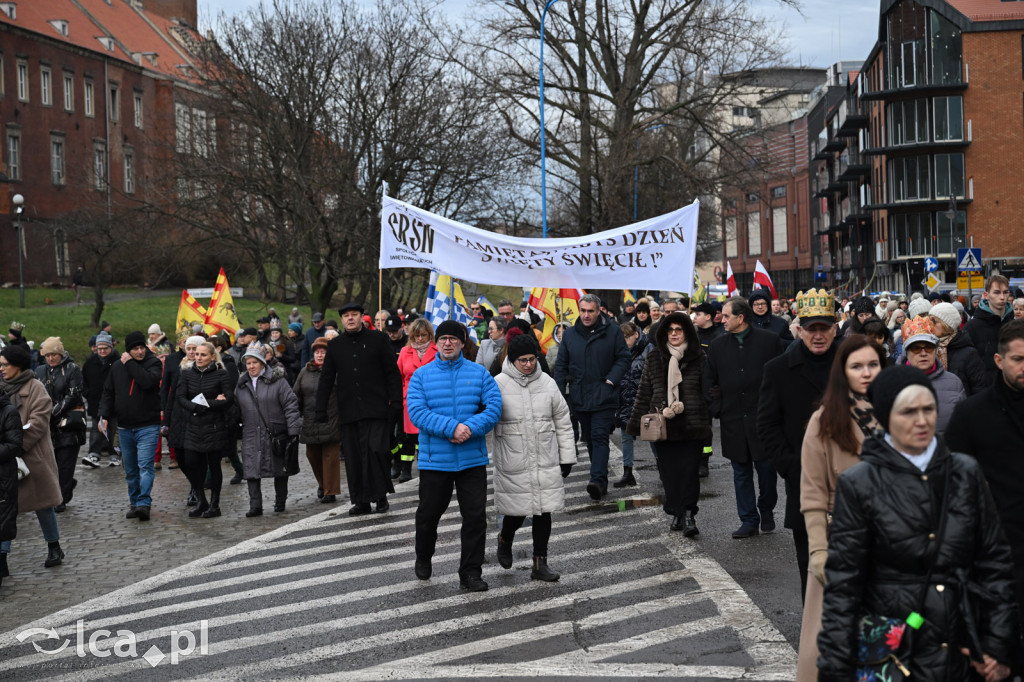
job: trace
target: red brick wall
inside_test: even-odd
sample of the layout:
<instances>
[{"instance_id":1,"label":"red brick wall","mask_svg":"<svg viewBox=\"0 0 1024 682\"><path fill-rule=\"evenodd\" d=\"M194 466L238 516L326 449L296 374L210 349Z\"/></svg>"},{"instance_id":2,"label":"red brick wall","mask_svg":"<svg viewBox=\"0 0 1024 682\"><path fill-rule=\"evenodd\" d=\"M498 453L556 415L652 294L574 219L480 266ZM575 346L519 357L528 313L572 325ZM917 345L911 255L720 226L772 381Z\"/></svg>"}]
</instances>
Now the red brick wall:
<instances>
[{"instance_id":1,"label":"red brick wall","mask_svg":"<svg viewBox=\"0 0 1024 682\"><path fill-rule=\"evenodd\" d=\"M1024 186L1024 76L1022 72L1021 31L966 33L963 37L964 62L969 69L969 85L964 95L965 135L967 121L971 122L973 141L964 154L968 183L973 178L974 200L967 210L968 232L973 238L975 247L982 247L983 258L1024 258Z\"/></svg>"}]
</instances>

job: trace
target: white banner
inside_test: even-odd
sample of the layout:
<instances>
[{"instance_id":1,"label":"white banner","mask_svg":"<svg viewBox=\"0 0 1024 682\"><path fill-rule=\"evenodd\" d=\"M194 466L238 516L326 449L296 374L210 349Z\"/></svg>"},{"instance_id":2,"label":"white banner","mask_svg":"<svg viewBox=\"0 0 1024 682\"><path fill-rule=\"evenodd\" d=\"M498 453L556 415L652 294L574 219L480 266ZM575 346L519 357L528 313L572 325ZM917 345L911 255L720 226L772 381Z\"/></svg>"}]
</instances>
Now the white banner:
<instances>
[{"instance_id":1,"label":"white banner","mask_svg":"<svg viewBox=\"0 0 1024 682\"><path fill-rule=\"evenodd\" d=\"M693 285L699 205L697 201L674 212L612 230L577 238L516 238L483 230L453 221L386 196L383 200L379 267L383 269L403 267L429 268L470 282L521 287L524 282L536 287L668 290L690 292Z\"/></svg>"}]
</instances>

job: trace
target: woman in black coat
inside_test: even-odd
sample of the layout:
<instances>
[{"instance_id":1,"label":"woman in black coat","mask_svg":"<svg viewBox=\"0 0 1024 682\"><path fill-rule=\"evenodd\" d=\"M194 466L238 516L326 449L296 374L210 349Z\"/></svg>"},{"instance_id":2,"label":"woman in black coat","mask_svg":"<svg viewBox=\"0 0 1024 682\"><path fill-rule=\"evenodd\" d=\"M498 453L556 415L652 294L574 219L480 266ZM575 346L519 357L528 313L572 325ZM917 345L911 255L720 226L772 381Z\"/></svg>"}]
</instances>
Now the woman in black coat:
<instances>
[{"instance_id":1,"label":"woman in black coat","mask_svg":"<svg viewBox=\"0 0 1024 682\"><path fill-rule=\"evenodd\" d=\"M1017 614L1011 573L1012 560L991 495L976 459L951 451L934 435L937 410L935 392L926 375L905 365L884 369L872 383L867 396L885 433L878 432L864 442L860 462L839 476L829 542L822 624L819 639L818 679L822 682L857 680L859 620L866 615L905 619L915 611L925 622L910 638L909 650L901 661L910 669L910 679L955 682L971 679L971 666L990 682L1007 678L1017 635ZM947 497L945 519L940 521L944 490Z\"/></svg>"},{"instance_id":2,"label":"woman in black coat","mask_svg":"<svg viewBox=\"0 0 1024 682\"><path fill-rule=\"evenodd\" d=\"M0 542L14 540L17 533L16 519L18 511L18 486L16 458L23 454L23 434L22 423L17 409L11 403L5 392L0 391ZM9 575L7 560L7 553L0 553L0 585L3 578Z\"/></svg>"},{"instance_id":3,"label":"woman in black coat","mask_svg":"<svg viewBox=\"0 0 1024 682\"><path fill-rule=\"evenodd\" d=\"M699 534L695 521L700 490L699 466L702 459L703 443L711 434L710 420L702 384L706 358L689 315L675 311L662 319L656 334L655 349L648 352L627 430L630 435L639 435L642 415L661 411L666 419L667 440L652 443L665 493L664 511L673 517L671 530L682 530L687 538Z\"/></svg>"},{"instance_id":4,"label":"woman in black coat","mask_svg":"<svg viewBox=\"0 0 1024 682\"><path fill-rule=\"evenodd\" d=\"M189 514L190 518L211 518L220 516L219 500L223 479L220 461L234 434L228 417L229 409L234 402L233 386L213 344L204 341L196 347L194 364L180 371L175 398L184 422L184 449L179 457L181 467L196 493L198 504ZM208 503L205 494L203 481L209 469L211 497Z\"/></svg>"}]
</instances>

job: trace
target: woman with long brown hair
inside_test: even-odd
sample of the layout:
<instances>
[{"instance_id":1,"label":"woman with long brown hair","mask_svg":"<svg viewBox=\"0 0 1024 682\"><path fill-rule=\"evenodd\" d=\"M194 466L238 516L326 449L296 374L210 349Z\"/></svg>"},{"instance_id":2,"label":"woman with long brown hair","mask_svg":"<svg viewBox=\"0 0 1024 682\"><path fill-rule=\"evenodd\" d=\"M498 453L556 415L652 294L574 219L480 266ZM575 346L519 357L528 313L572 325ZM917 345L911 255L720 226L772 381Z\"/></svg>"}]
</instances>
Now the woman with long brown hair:
<instances>
[{"instance_id":1,"label":"woman with long brown hair","mask_svg":"<svg viewBox=\"0 0 1024 682\"><path fill-rule=\"evenodd\" d=\"M873 380L887 364L886 351L869 337L861 334L851 334L840 345L832 365L820 408L810 417L804 437L801 455L802 467L800 493L801 508L807 529L810 558L798 660L797 681L802 682L817 680L817 638L821 624L825 561L828 554L828 520L834 507L837 478L844 471L858 462L862 443L879 426L866 396L867 390Z\"/></svg>"}]
</instances>

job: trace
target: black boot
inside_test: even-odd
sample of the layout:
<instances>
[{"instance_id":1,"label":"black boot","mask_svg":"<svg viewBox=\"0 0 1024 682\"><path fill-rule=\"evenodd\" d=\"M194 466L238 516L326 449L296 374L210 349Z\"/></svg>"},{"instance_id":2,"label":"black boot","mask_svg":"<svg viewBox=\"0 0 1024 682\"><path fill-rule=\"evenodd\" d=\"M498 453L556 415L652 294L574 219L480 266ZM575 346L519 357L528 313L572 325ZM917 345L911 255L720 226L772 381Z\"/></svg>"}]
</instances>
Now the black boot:
<instances>
[{"instance_id":1,"label":"black boot","mask_svg":"<svg viewBox=\"0 0 1024 682\"><path fill-rule=\"evenodd\" d=\"M198 498L196 492L193 487L190 492L186 502L186 506L193 507L198 504Z\"/></svg>"},{"instance_id":2,"label":"black boot","mask_svg":"<svg viewBox=\"0 0 1024 682\"><path fill-rule=\"evenodd\" d=\"M219 502L220 492L212 492L211 494L209 508L201 514L203 518L213 518L221 516L221 512L219 508Z\"/></svg>"},{"instance_id":3,"label":"black boot","mask_svg":"<svg viewBox=\"0 0 1024 682\"><path fill-rule=\"evenodd\" d=\"M512 542L504 540L503 536L500 533L498 537L497 556L499 564L506 569L511 569L513 563Z\"/></svg>"},{"instance_id":4,"label":"black boot","mask_svg":"<svg viewBox=\"0 0 1024 682\"><path fill-rule=\"evenodd\" d=\"M633 474L633 466L623 466L623 474L621 478L613 483L613 487L618 488L629 486L636 486L637 482Z\"/></svg>"},{"instance_id":5,"label":"black boot","mask_svg":"<svg viewBox=\"0 0 1024 682\"><path fill-rule=\"evenodd\" d=\"M61 564L65 555L60 546L59 541L48 542L48 555L44 563L44 567L50 568Z\"/></svg>"},{"instance_id":6,"label":"black boot","mask_svg":"<svg viewBox=\"0 0 1024 682\"><path fill-rule=\"evenodd\" d=\"M684 519L684 528L683 532L685 537L693 537L699 534L699 530L696 525L694 513L691 511L686 511Z\"/></svg>"},{"instance_id":7,"label":"black boot","mask_svg":"<svg viewBox=\"0 0 1024 682\"><path fill-rule=\"evenodd\" d=\"M188 518L200 518L210 507L206 497L205 490L199 489L194 492L196 492L197 503L194 509L188 512Z\"/></svg>"},{"instance_id":8,"label":"black boot","mask_svg":"<svg viewBox=\"0 0 1024 682\"><path fill-rule=\"evenodd\" d=\"M392 450L392 463L390 473L390 477L392 480L396 480L400 477L402 468L401 454L402 448L400 446Z\"/></svg>"},{"instance_id":9,"label":"black boot","mask_svg":"<svg viewBox=\"0 0 1024 682\"><path fill-rule=\"evenodd\" d=\"M0 578L6 577L10 576L8 565L8 560L7 553L0 553Z\"/></svg>"},{"instance_id":10,"label":"black boot","mask_svg":"<svg viewBox=\"0 0 1024 682\"><path fill-rule=\"evenodd\" d=\"M411 471L413 462L410 460L408 461L403 461L401 464L401 469L400 474L397 480L398 483L403 483L408 481L412 479L412 475Z\"/></svg>"},{"instance_id":11,"label":"black boot","mask_svg":"<svg viewBox=\"0 0 1024 682\"><path fill-rule=\"evenodd\" d=\"M533 558L533 568L531 572L531 579L535 580L539 580L547 582L554 582L559 580L560 574L550 570L547 564L546 556L535 556Z\"/></svg>"},{"instance_id":12,"label":"black boot","mask_svg":"<svg viewBox=\"0 0 1024 682\"><path fill-rule=\"evenodd\" d=\"M707 478L709 475L709 460L712 453L703 453L698 469L699 478Z\"/></svg>"}]
</instances>

